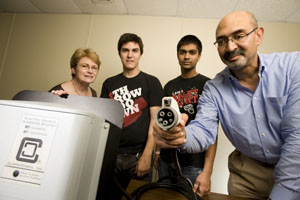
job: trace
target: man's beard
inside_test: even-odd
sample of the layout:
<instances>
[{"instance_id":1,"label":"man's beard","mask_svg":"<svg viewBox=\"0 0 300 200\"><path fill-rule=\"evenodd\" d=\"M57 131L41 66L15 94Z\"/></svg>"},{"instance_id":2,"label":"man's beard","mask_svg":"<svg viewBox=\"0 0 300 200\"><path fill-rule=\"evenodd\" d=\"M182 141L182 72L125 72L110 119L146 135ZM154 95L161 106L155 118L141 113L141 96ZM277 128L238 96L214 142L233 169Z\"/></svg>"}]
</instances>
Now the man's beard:
<instances>
[{"instance_id":1,"label":"man's beard","mask_svg":"<svg viewBox=\"0 0 300 200\"><path fill-rule=\"evenodd\" d=\"M246 66L247 62L245 55L245 50L240 48L230 52L226 52L224 55L224 59L223 59L226 65L231 69L240 69ZM239 55L240 55L239 59L234 61L230 61L230 59Z\"/></svg>"}]
</instances>

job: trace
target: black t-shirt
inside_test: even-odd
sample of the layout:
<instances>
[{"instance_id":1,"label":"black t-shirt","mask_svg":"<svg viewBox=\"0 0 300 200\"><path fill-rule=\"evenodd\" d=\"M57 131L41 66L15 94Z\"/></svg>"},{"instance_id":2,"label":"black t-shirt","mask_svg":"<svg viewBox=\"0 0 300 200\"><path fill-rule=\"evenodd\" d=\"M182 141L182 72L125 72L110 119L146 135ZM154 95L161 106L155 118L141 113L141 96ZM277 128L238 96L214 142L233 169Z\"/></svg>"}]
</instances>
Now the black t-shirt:
<instances>
[{"instance_id":1,"label":"black t-shirt","mask_svg":"<svg viewBox=\"0 0 300 200\"><path fill-rule=\"evenodd\" d=\"M64 90L61 85L60 83L59 85L57 85L50 89L49 92L51 92L53 90ZM92 93L92 97L97 97L97 95L96 91L92 88L90 87Z\"/></svg>"},{"instance_id":2,"label":"black t-shirt","mask_svg":"<svg viewBox=\"0 0 300 200\"><path fill-rule=\"evenodd\" d=\"M106 98L110 98L116 100L121 103L124 109L124 116L123 127L119 147L119 153L135 153L143 151L147 140L148 135L148 131L150 120L150 107L157 106L161 106L161 100L163 96L163 90L160 81L155 77L140 71L138 75L132 78L128 78L124 77L122 73L112 77L105 80L102 87L101 95L100 97Z\"/></svg>"},{"instance_id":3,"label":"black t-shirt","mask_svg":"<svg viewBox=\"0 0 300 200\"><path fill-rule=\"evenodd\" d=\"M206 81L211 79L207 77L199 74L196 76L191 78L185 79L180 76L170 81L165 85L164 90L165 96L172 96L177 102L181 113L185 113L190 117L186 125L195 118L197 111L198 98L201 94ZM192 154L182 154L178 153L178 158L181 166L188 166L203 167L204 163L205 156L205 152L200 153ZM168 154L165 150L161 149L161 158L165 160L170 161Z\"/></svg>"}]
</instances>

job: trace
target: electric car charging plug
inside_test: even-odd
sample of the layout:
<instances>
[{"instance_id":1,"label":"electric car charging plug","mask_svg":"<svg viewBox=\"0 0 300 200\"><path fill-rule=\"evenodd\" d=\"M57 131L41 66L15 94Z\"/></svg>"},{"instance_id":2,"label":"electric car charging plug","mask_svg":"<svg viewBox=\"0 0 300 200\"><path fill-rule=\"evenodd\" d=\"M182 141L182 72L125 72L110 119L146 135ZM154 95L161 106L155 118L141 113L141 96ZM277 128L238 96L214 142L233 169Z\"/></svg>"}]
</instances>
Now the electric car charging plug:
<instances>
[{"instance_id":1,"label":"electric car charging plug","mask_svg":"<svg viewBox=\"0 0 300 200\"><path fill-rule=\"evenodd\" d=\"M178 105L176 101L173 97L164 97L162 100L162 106L158 111L155 119L157 124L161 129L166 130L171 129L179 124L181 116Z\"/></svg>"}]
</instances>

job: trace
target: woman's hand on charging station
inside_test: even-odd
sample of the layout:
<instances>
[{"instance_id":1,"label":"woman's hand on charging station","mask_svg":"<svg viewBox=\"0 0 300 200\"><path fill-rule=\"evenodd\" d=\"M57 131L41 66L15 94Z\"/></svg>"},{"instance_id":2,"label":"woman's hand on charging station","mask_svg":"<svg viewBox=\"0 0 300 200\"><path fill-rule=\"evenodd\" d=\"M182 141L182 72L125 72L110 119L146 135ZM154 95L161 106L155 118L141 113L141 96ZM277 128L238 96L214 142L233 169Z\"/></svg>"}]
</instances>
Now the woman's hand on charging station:
<instances>
[{"instance_id":1,"label":"woman's hand on charging station","mask_svg":"<svg viewBox=\"0 0 300 200\"><path fill-rule=\"evenodd\" d=\"M166 130L161 129L157 124L154 124L154 128L153 126L154 131L154 135L156 144L161 148L177 148L184 144L186 142L186 138L185 125L188 119L188 115L184 114L181 114L181 118L179 123L177 126L170 129Z\"/></svg>"}]
</instances>

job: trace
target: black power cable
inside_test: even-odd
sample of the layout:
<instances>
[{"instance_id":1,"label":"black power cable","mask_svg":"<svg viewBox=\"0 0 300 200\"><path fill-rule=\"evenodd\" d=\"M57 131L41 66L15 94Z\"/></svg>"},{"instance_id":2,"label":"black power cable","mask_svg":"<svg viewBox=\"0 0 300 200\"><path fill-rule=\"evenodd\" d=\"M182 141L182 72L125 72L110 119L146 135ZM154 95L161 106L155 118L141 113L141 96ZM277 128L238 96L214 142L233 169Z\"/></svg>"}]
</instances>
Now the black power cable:
<instances>
[{"instance_id":1,"label":"black power cable","mask_svg":"<svg viewBox=\"0 0 300 200\"><path fill-rule=\"evenodd\" d=\"M113 179L116 185L125 197L127 200L134 200L133 197L128 194L123 188L118 181L114 175ZM111 191L114 192L116 191Z\"/></svg>"},{"instance_id":2,"label":"black power cable","mask_svg":"<svg viewBox=\"0 0 300 200\"><path fill-rule=\"evenodd\" d=\"M185 197L189 200L202 200L202 198L195 193L193 191L193 185L190 180L186 177L183 176L181 170L178 160L177 153L176 149L174 149L170 150L170 151L173 163L174 163L176 168L177 176L166 176L161 178L156 182L148 183L134 190L130 195L124 191L121 186L117 183L124 195L127 200L139 200L144 193L150 190L157 189L162 189L160 188L172 190L182 194ZM169 182L163 182L167 180L169 180Z\"/></svg>"}]
</instances>

